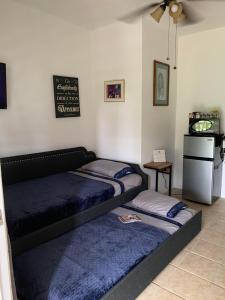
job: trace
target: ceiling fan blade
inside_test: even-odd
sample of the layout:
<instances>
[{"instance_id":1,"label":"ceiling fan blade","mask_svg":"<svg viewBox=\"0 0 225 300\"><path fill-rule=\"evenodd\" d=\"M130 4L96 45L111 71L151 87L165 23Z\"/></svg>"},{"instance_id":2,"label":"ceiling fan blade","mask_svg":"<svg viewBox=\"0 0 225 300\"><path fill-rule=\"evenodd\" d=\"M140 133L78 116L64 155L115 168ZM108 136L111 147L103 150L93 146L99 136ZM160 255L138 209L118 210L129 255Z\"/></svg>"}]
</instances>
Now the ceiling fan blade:
<instances>
[{"instance_id":1,"label":"ceiling fan blade","mask_svg":"<svg viewBox=\"0 0 225 300\"><path fill-rule=\"evenodd\" d=\"M135 21L138 18L148 13L150 13L151 9L155 8L156 7L161 5L164 1L160 1L162 2L158 2L147 5L130 13L123 16L118 19L120 21L127 23L131 23Z\"/></svg>"},{"instance_id":2,"label":"ceiling fan blade","mask_svg":"<svg viewBox=\"0 0 225 300\"><path fill-rule=\"evenodd\" d=\"M186 3L188 2L182 2L183 10L183 12L185 16L184 20L179 24L182 26L192 25L200 22L204 20L204 18L197 13L196 12L191 6Z\"/></svg>"}]
</instances>

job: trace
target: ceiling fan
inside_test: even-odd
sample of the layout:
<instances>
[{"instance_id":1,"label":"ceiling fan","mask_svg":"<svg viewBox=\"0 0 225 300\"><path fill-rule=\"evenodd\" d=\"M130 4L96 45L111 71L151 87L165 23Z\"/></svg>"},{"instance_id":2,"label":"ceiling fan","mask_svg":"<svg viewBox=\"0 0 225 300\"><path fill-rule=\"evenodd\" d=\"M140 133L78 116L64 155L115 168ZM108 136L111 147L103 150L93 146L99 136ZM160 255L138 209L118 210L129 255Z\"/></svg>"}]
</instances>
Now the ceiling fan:
<instances>
[{"instance_id":1,"label":"ceiling fan","mask_svg":"<svg viewBox=\"0 0 225 300\"><path fill-rule=\"evenodd\" d=\"M121 18L120 17L120 21L124 21L127 23L132 23L137 18L149 13L154 20L159 23L166 10L168 11L168 15L172 18L174 23L176 27L175 34L175 63L174 68L176 71L177 67L177 28L178 24L181 25L190 25L201 22L204 19L195 11L194 7L189 5L189 2L204 2L220 2L218 1L224 2L225 0L162 0L161 2L151 3L146 6L134 11L131 13ZM169 17L168 38L168 55L166 59L170 61L170 19Z\"/></svg>"},{"instance_id":2,"label":"ceiling fan","mask_svg":"<svg viewBox=\"0 0 225 300\"><path fill-rule=\"evenodd\" d=\"M129 22L140 16L145 15L143 14L149 13L155 21L159 23L166 10L168 9L168 14L172 17L174 24L189 25L197 23L203 20L203 18L194 10L193 6L189 6L189 2L209 2L214 1L212 2L225 1L223 0L180 0L182 1L176 0L162 0L164 1L153 3L152 3L135 11L128 15L123 18L122 19ZM151 10L155 8L155 10L151 11Z\"/></svg>"},{"instance_id":3,"label":"ceiling fan","mask_svg":"<svg viewBox=\"0 0 225 300\"><path fill-rule=\"evenodd\" d=\"M186 18L186 15L184 11L184 7L182 2L178 2L177 0L164 0L162 3L158 4L159 3L152 4L152 6L157 5L157 8L150 14L155 21L159 23L167 7L168 7L168 11L170 16L173 18L173 22L176 24L182 21Z\"/></svg>"}]
</instances>

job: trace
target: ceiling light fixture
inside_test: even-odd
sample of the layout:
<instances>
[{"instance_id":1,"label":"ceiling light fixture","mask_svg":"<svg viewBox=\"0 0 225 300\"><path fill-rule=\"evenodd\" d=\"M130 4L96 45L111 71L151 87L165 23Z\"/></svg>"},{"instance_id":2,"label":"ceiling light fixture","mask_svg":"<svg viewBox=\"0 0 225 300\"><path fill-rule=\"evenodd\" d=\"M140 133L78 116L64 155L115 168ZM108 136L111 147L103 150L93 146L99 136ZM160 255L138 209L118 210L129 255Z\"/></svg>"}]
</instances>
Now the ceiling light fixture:
<instances>
[{"instance_id":1,"label":"ceiling light fixture","mask_svg":"<svg viewBox=\"0 0 225 300\"><path fill-rule=\"evenodd\" d=\"M163 15L165 11L166 7L165 5L160 5L157 9L150 14L155 21L159 23L161 19L161 18Z\"/></svg>"},{"instance_id":2,"label":"ceiling light fixture","mask_svg":"<svg viewBox=\"0 0 225 300\"><path fill-rule=\"evenodd\" d=\"M175 19L174 17L173 21L175 25L176 24L183 22L186 18L186 15L182 12L180 16L179 17Z\"/></svg>"},{"instance_id":3,"label":"ceiling light fixture","mask_svg":"<svg viewBox=\"0 0 225 300\"><path fill-rule=\"evenodd\" d=\"M169 2L169 14L173 19L173 20L176 25L179 21L179 18L183 12L183 8L182 3L179 2L179 4L176 0Z\"/></svg>"},{"instance_id":4,"label":"ceiling light fixture","mask_svg":"<svg viewBox=\"0 0 225 300\"><path fill-rule=\"evenodd\" d=\"M170 8L172 13L176 13L177 12L179 8L177 3L173 4L171 6L171 8Z\"/></svg>"}]
</instances>

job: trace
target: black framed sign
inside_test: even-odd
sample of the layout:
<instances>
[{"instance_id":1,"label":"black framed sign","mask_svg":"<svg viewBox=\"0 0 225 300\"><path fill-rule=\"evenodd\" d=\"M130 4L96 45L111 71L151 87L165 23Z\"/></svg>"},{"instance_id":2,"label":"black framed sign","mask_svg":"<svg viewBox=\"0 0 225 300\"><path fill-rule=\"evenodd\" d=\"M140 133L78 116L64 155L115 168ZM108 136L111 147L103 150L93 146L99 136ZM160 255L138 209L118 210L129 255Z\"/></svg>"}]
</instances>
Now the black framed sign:
<instances>
[{"instance_id":1,"label":"black framed sign","mask_svg":"<svg viewBox=\"0 0 225 300\"><path fill-rule=\"evenodd\" d=\"M6 82L6 64L4 63L0 63L0 109L6 109L7 107L7 99Z\"/></svg>"},{"instance_id":2,"label":"black framed sign","mask_svg":"<svg viewBox=\"0 0 225 300\"><path fill-rule=\"evenodd\" d=\"M53 75L54 95L55 100L55 104L56 118L71 117L79 117L80 115L80 111L79 90L79 85L78 78Z\"/></svg>"}]
</instances>

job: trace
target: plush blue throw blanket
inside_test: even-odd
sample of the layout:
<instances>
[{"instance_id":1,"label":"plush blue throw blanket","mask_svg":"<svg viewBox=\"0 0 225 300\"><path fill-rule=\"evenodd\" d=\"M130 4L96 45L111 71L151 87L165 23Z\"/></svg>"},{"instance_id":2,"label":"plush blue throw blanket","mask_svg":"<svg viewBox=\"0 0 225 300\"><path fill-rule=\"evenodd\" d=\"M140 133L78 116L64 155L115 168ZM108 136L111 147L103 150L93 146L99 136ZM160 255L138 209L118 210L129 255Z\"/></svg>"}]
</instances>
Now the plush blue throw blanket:
<instances>
[{"instance_id":1,"label":"plush blue throw blanket","mask_svg":"<svg viewBox=\"0 0 225 300\"><path fill-rule=\"evenodd\" d=\"M89 208L104 201L109 199L114 196L114 188L111 184L69 173L62 173L58 174L31 180L11 185L5 187L4 194L6 210L6 214L9 233L11 240L15 239L36 230L58 221L64 218Z\"/></svg>"},{"instance_id":2,"label":"plush blue throw blanket","mask_svg":"<svg viewBox=\"0 0 225 300\"><path fill-rule=\"evenodd\" d=\"M136 265L146 256L159 246L169 235L164 231L143 223L138 223L124 224L119 221L116 215L109 213L90 222L58 238L48 242L19 256L14 259L14 270L18 295L23 300L95 300L99 299Z\"/></svg>"}]
</instances>

